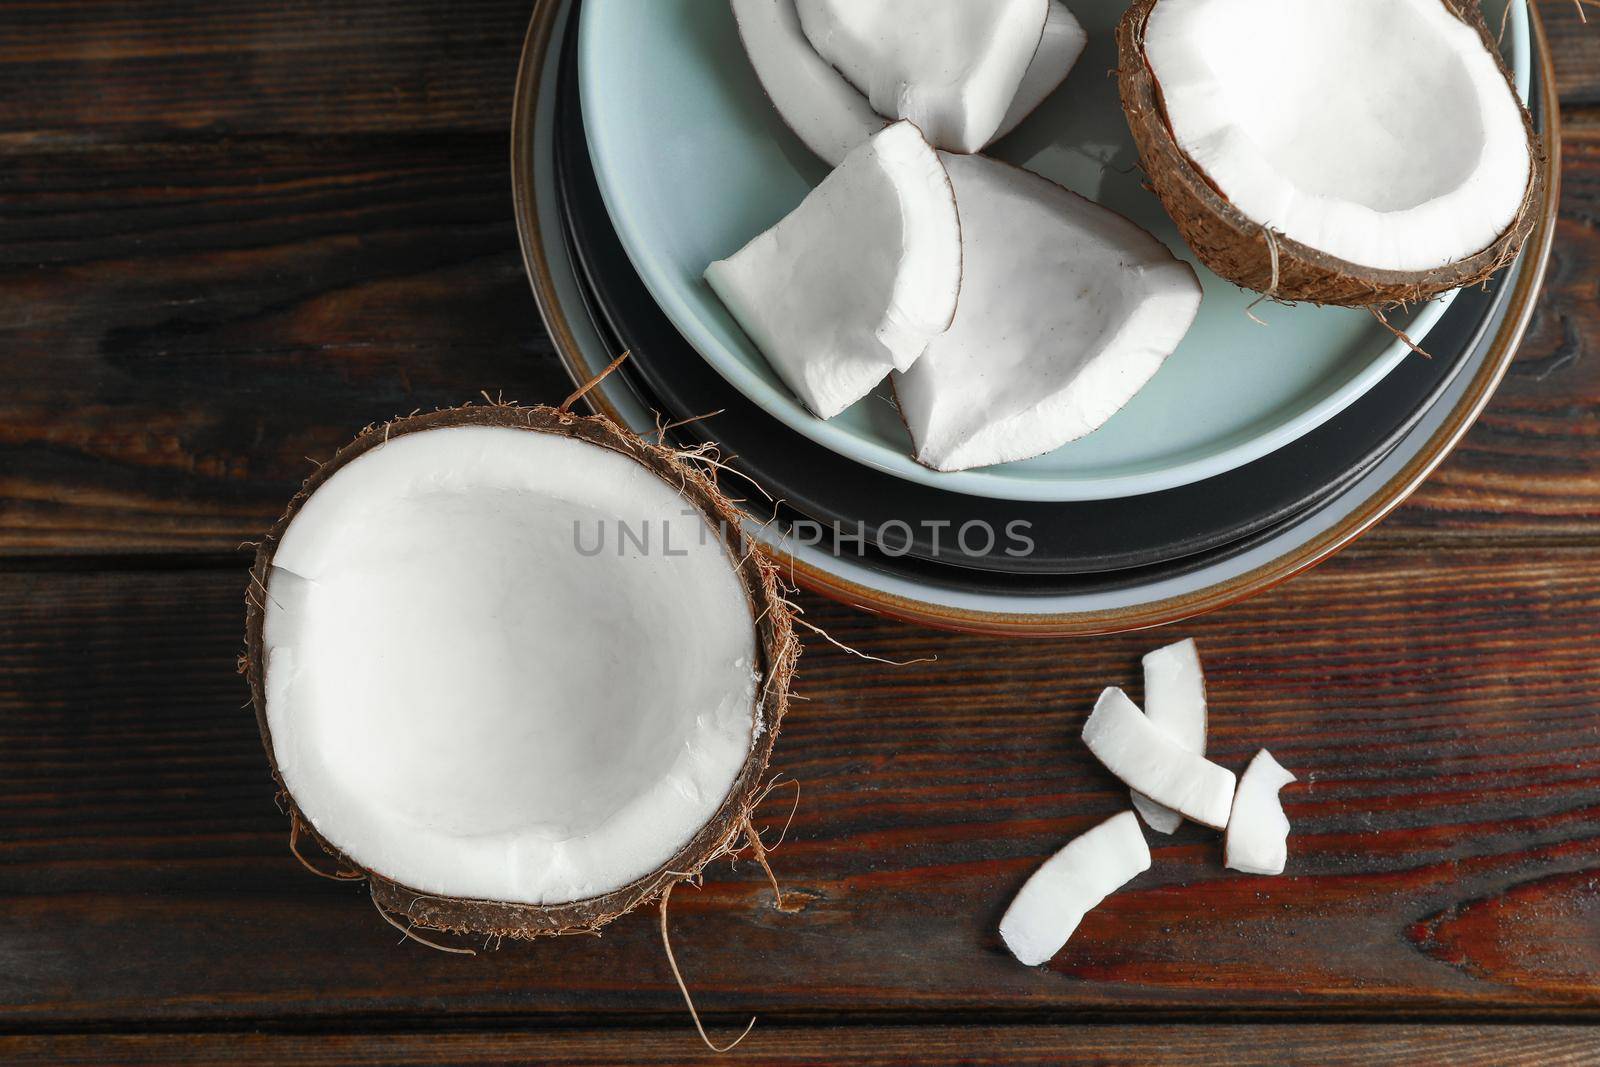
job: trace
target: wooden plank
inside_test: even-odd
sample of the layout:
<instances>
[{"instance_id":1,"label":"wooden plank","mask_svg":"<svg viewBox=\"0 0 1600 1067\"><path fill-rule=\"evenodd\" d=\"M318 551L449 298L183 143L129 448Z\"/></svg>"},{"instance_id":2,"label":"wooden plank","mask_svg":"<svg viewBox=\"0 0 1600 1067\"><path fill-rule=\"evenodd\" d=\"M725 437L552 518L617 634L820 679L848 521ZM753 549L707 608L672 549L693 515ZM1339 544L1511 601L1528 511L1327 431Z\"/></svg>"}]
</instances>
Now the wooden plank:
<instances>
[{"instance_id":1,"label":"wooden plank","mask_svg":"<svg viewBox=\"0 0 1600 1067\"><path fill-rule=\"evenodd\" d=\"M521 42L532 6L527 0L339 0L281 0L247 3L171 3L158 0L63 0L56 2L9 2L0 9L0 148L23 151L62 144L177 137L189 139L288 132L296 134L415 133L472 130L504 136Z\"/></svg>"},{"instance_id":2,"label":"wooden plank","mask_svg":"<svg viewBox=\"0 0 1600 1067\"><path fill-rule=\"evenodd\" d=\"M1256 1012L1600 1016L1600 662L1593 654L1593 621L1600 608L1600 549L1495 550L1447 555L1355 549L1337 565L1182 630L1059 645L957 637L886 623L808 599L811 616L845 642L894 659L937 655L939 661L896 669L862 662L812 640L775 766L804 783L799 815L776 864L799 912L779 913L756 869L719 867L703 889L673 898L674 946L702 1007L721 1024L764 1017L1030 1018L1062 1012ZM234 675L245 576L239 571L82 572L33 568L0 577L0 1027L364 1017L472 1019L677 1018L681 1011L650 916L632 916L592 939L506 947L478 958L447 957L399 940L370 910L359 887L314 879L291 860L241 683ZM1003 954L993 928L1011 893L1056 846L1124 805L1126 796L1081 748L1075 733L1101 685L1138 685L1137 657L1160 641L1194 634L1210 665L1213 755L1235 769L1265 745L1303 779L1284 796L1296 828L1288 877L1264 880L1223 871L1216 836L1193 827L1154 842L1155 868L1092 915L1050 969L1026 970Z\"/></svg>"},{"instance_id":3,"label":"wooden plank","mask_svg":"<svg viewBox=\"0 0 1600 1067\"><path fill-rule=\"evenodd\" d=\"M6 551L230 550L284 506L291 488L364 424L409 411L461 403L487 390L513 399L548 398L566 388L528 289L516 245L503 145L497 138L463 138L416 146L403 142L264 142L32 155L14 160L0 177L8 239L0 255L0 542Z\"/></svg>"},{"instance_id":4,"label":"wooden plank","mask_svg":"<svg viewBox=\"0 0 1600 1067\"><path fill-rule=\"evenodd\" d=\"M1595 11L1577 0L1536 0L1550 42L1558 89L1563 103L1575 110L1600 104L1600 38L1596 32L1600 27ZM1580 121L1592 121L1588 114L1574 114L1573 119Z\"/></svg>"},{"instance_id":5,"label":"wooden plank","mask_svg":"<svg viewBox=\"0 0 1600 1067\"><path fill-rule=\"evenodd\" d=\"M554 401L568 390L521 273L500 143L469 137L442 142L276 142L31 155L17 159L0 181L9 231L0 262L0 554L230 550L264 529L305 475L308 457L324 458L368 421L475 398L481 389L526 401ZM1521 357L1481 427L1384 536L1405 543L1496 538L1550 542L1592 539L1600 510L1600 360L1586 357L1586 338L1599 331L1592 280L1600 266L1600 236L1589 221L1600 205L1600 132L1569 143L1566 206L1550 288Z\"/></svg>"},{"instance_id":6,"label":"wooden plank","mask_svg":"<svg viewBox=\"0 0 1600 1067\"><path fill-rule=\"evenodd\" d=\"M1449 1063L1454 1067L1575 1066L1600 1062L1600 1033L1585 1027L1502 1026L1244 1025L1083 1025L1079 1026L788 1028L759 1025L738 1048L738 1063L752 1067L785 1067L819 1063L955 1065L1060 1065L1126 1063L1158 1067L1209 1067L1222 1062L1237 1067L1314 1063L1334 1067L1366 1067L1373 1062ZM296 1067L364 1063L401 1067L520 1065L534 1062L555 1067L627 1063L657 1066L706 1062L707 1056L687 1025L678 1031L556 1030L525 1032L326 1034L206 1034L82 1035L0 1038L0 1059L19 1067L35 1064L139 1065Z\"/></svg>"}]
</instances>

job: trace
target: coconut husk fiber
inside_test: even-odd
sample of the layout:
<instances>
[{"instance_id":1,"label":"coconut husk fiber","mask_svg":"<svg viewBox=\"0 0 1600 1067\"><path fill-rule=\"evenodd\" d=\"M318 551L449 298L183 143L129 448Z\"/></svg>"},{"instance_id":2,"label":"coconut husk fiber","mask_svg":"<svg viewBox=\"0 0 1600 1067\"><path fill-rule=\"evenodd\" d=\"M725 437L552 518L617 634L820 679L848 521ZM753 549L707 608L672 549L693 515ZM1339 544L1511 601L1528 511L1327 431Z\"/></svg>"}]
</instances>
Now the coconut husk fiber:
<instances>
[{"instance_id":1,"label":"coconut husk fiber","mask_svg":"<svg viewBox=\"0 0 1600 1067\"><path fill-rule=\"evenodd\" d=\"M730 558L749 600L760 660L757 715L760 732L723 805L683 848L653 872L625 886L595 898L552 906L443 897L417 891L360 865L319 834L301 812L279 773L266 714L263 624L273 558L277 545L306 500L346 464L396 437L434 429L468 426L502 427L569 437L625 455L667 482L718 529L740 531L743 516L718 488L707 456L681 452L645 440L601 416L579 416L562 408L490 404L415 415L369 428L313 473L257 549L246 599L246 652L241 664L249 684L259 731L295 837L311 838L328 854L339 878L366 879L375 905L402 928L517 939L595 932L612 920L660 897L673 884L696 877L714 859L739 850L753 808L765 797L764 779L788 700L800 647L776 567L756 550Z\"/></svg>"},{"instance_id":2,"label":"coconut husk fiber","mask_svg":"<svg viewBox=\"0 0 1600 1067\"><path fill-rule=\"evenodd\" d=\"M1484 282L1516 258L1532 228L1549 167L1545 149L1526 108L1521 108L1533 162L1528 187L1513 223L1491 245L1465 260L1421 272L1378 270L1343 260L1274 232L1236 209L1179 147L1172 133L1160 88L1145 57L1144 38L1147 21L1158 0L1134 0L1118 26L1119 85L1123 107L1150 184L1188 244L1207 267L1226 280L1275 300L1356 307L1393 307L1429 299L1441 293ZM1477 31L1514 94L1513 82L1475 0L1439 0L1457 17Z\"/></svg>"}]
</instances>

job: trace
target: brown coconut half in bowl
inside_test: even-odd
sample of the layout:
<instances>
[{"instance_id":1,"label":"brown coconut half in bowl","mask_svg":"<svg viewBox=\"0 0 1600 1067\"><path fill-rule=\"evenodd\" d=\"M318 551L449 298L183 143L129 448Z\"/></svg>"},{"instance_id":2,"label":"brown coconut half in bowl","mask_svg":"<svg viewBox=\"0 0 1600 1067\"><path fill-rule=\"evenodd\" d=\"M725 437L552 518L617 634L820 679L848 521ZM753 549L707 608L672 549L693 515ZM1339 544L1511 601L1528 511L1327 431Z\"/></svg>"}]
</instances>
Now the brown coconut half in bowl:
<instances>
[{"instance_id":1,"label":"brown coconut half in bowl","mask_svg":"<svg viewBox=\"0 0 1600 1067\"><path fill-rule=\"evenodd\" d=\"M1515 259L1532 227L1545 175L1545 152L1474 0L1134 0L1118 27L1119 79L1122 103L1150 184L1202 263L1230 282L1280 300L1359 307L1392 307L1484 281Z\"/></svg>"},{"instance_id":2,"label":"brown coconut half in bowl","mask_svg":"<svg viewBox=\"0 0 1600 1067\"><path fill-rule=\"evenodd\" d=\"M342 877L366 878L378 909L407 927L521 939L596 930L740 846L786 707L798 646L774 567L736 544L741 518L697 459L645 441L605 420L546 407L486 406L409 417L366 431L312 476L257 551L248 598L246 669L263 743L294 828L330 853Z\"/></svg>"}]
</instances>

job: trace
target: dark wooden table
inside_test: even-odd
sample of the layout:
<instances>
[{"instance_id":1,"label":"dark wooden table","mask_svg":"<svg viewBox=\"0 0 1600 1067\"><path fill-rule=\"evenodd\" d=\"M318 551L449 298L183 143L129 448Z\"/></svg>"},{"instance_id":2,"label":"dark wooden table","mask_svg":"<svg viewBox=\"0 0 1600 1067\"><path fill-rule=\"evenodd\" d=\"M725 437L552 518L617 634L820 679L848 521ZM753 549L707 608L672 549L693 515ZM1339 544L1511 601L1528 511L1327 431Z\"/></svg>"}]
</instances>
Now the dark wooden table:
<instances>
[{"instance_id":1,"label":"dark wooden table","mask_svg":"<svg viewBox=\"0 0 1600 1067\"><path fill-rule=\"evenodd\" d=\"M292 860L234 659L241 645L246 540L263 530L314 463L371 420L491 394L548 402L568 391L520 270L507 176L509 100L529 0L8 1L0 10L0 1062L672 1062L701 1056L648 914L620 921L603 937L517 946L466 959L400 943L355 887L313 879ZM917 630L804 598L810 616L856 647L938 663L881 670L811 641L776 766L805 783L798 817L775 863L800 910L778 913L756 868L721 869L673 902L677 955L716 1033L761 1015L743 1062L1172 1060L1600 1061L1600 837L1600 358L1590 350L1600 312L1600 26L1583 28L1567 0L1547 0L1566 121L1564 204L1547 293L1511 378L1463 447L1403 511L1342 557L1266 596L1173 631L1071 643L1015 643ZM994 923L1023 876L1064 840L1126 802L1072 738L1100 685L1137 679L1138 655L1162 641L1193 634L1209 656L1215 755L1236 767L1264 744L1305 779L1285 796L1296 829L1289 877L1259 880L1222 871L1213 836L1190 828L1157 843L1155 868L1093 915L1049 970L1022 969L998 949Z\"/></svg>"}]
</instances>

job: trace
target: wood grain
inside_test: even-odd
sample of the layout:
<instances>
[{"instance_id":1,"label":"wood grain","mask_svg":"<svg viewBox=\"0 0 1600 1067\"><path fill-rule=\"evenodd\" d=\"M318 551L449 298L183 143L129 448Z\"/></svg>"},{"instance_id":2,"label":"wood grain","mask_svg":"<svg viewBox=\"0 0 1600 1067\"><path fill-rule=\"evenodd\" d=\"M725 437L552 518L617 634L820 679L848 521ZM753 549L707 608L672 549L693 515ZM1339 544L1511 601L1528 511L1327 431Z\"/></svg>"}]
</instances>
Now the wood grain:
<instances>
[{"instance_id":1,"label":"wood grain","mask_svg":"<svg viewBox=\"0 0 1600 1067\"><path fill-rule=\"evenodd\" d=\"M1100 686L1137 683L1137 657L1171 632L1099 640L1043 656L1043 646L935 634L808 601L811 617L844 641L894 659L938 656L937 662L890 670L812 641L775 766L803 782L801 810L776 864L801 912L778 913L757 869L718 870L702 891L674 897L675 947L703 1008L722 1023L755 1009L770 1018L1054 1019L1062 1012L1302 1012L1392 1016L1512 1013L1600 1020L1595 887L1600 876L1600 662L1593 654L1592 620L1600 607L1600 550L1552 549L1448 556L1356 550L1335 566L1193 627L1211 671L1213 757L1238 769L1263 745L1302 777L1284 796L1296 830L1286 879L1249 878L1222 870L1216 836L1192 827L1154 843L1155 868L1094 913L1049 970L1022 969L999 948L993 925L1020 881L1063 841L1127 803L1075 736ZM244 568L238 570L12 571L0 578L0 1014L0 1026L147 1021L448 1017L455 1019L677 1018L681 1010L649 918L623 920L603 937L512 947L467 960L400 943L355 887L316 880L291 860L240 681L234 676Z\"/></svg>"},{"instance_id":2,"label":"wood grain","mask_svg":"<svg viewBox=\"0 0 1600 1067\"><path fill-rule=\"evenodd\" d=\"M1081 1026L789 1028L759 1025L736 1052L740 1067L795 1067L806 1064L850 1062L865 1065L1016 1065L1140 1064L1146 1067L1245 1067L1311 1063L1333 1067L1367 1067L1373 1062L1449 1063L1454 1067L1573 1067L1600 1062L1600 1033L1588 1027L1315 1025L1154 1026L1102 1024ZM558 1067L628 1063L656 1067L709 1061L690 1029L676 1031L597 1031L539 1030L534 1032L297 1034L158 1034L131 1036L53 1036L0 1038L0 1059L17 1067L39 1064L142 1065L298 1067L357 1063L401 1067L478 1067L534 1063Z\"/></svg>"},{"instance_id":3,"label":"wood grain","mask_svg":"<svg viewBox=\"0 0 1600 1067\"><path fill-rule=\"evenodd\" d=\"M268 525L309 468L370 421L492 394L551 401L568 391L519 267L506 164L510 90L529 0L291 0L287 3L29 0L0 5L0 772L0 1061L11 1063L670 1063L702 1060L648 915L621 921L602 939L515 946L466 960L399 943L355 887L318 881L293 862L234 663L240 644L245 559L230 554ZM1522 354L1482 422L1411 504L1341 559L1269 595L1175 631L1048 646L959 637L897 626L806 597L809 616L846 642L893 659L939 658L903 669L869 665L813 640L776 763L804 784L791 839L774 859L799 913L777 913L760 875L744 864L673 900L674 945L702 1007L721 1033L763 1017L740 1057L747 1062L1600 1063L1600 1029L1600 1008L1600 662L1594 653L1600 577L1600 276L1600 34L1568 0L1544 0L1567 122L1562 211L1550 279ZM1236 769L1264 745L1303 778L1284 795L1296 831L1283 880L1224 872L1214 836L1191 827L1155 843L1156 867L1093 914L1054 964L1031 972L1005 958L992 931L1009 895L1052 849L1125 802L1074 736L1100 685L1138 685L1138 656L1163 640L1197 635L1211 667L1214 755Z\"/></svg>"},{"instance_id":4,"label":"wood grain","mask_svg":"<svg viewBox=\"0 0 1600 1067\"><path fill-rule=\"evenodd\" d=\"M419 4L398 0L281 0L271 3L163 2L159 0L59 0L55 2L7 2L0 11L0 146L17 148L128 140L195 139L286 133L296 135L480 131L503 136L508 126L511 87L531 6L526 0L457 0Z\"/></svg>"},{"instance_id":5,"label":"wood grain","mask_svg":"<svg viewBox=\"0 0 1600 1067\"><path fill-rule=\"evenodd\" d=\"M467 137L420 145L384 140L359 145L271 142L25 155L0 174L8 240L0 251L0 365L0 546L9 551L230 550L284 507L293 486L365 423L476 398L480 388L513 399L546 398L567 389L540 324L517 252L501 140Z\"/></svg>"}]
</instances>

